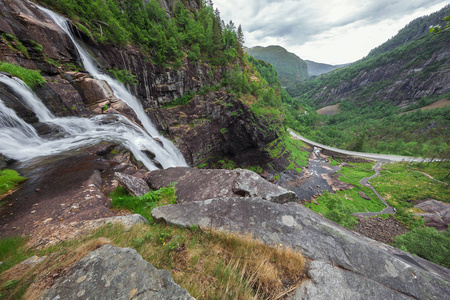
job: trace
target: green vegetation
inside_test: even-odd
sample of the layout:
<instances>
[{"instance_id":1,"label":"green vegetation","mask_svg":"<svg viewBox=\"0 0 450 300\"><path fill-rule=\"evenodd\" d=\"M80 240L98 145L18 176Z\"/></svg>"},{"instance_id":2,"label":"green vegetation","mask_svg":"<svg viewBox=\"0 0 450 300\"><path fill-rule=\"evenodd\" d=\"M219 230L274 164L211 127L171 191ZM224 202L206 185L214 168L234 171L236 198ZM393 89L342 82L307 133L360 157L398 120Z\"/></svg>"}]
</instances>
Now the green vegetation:
<instances>
[{"instance_id":1,"label":"green vegetation","mask_svg":"<svg viewBox=\"0 0 450 300\"><path fill-rule=\"evenodd\" d=\"M289 104L298 111L291 120L289 126L308 138L324 144L350 150L411 156L435 157L447 153L450 136L446 128L450 118L450 108L446 107L423 111L419 110L405 114L401 113L423 107L441 99L449 98L449 94L429 96L421 99L402 110L396 106L403 99L401 93L397 94L390 92L390 88L400 80L428 81L431 75L447 71L450 65L450 59L433 60L437 54L448 48L450 36L447 32L439 35L428 34L422 28L441 22L442 18L450 13L450 5L428 17L416 19L390 40L372 51L367 57L348 66L333 71L308 81L289 86L287 90L294 99ZM339 104L340 113L330 116L317 114L315 110L323 105ZM382 68L397 70L387 77L375 80L364 80ZM381 98L387 101L377 100Z\"/></svg>"},{"instance_id":2,"label":"green vegetation","mask_svg":"<svg viewBox=\"0 0 450 300\"><path fill-rule=\"evenodd\" d=\"M9 265L1 267L0 280L0 293L4 299L26 299L35 298L47 287L49 278L74 264L88 253L106 244L112 244L118 247L130 247L136 249L141 256L159 269L167 269L178 284L197 299L221 299L225 294L231 299L276 299L285 295L304 278L305 260L301 254L285 247L270 247L247 236L241 236L200 229L195 226L189 229L176 227L163 224L139 225L125 231L123 226L108 224L88 234L41 250L26 247L26 240L19 238L8 238L0 241L0 258ZM23 267L11 267L16 263L35 255L45 258L31 268ZM12 250L4 250L3 244Z\"/></svg>"},{"instance_id":3,"label":"green vegetation","mask_svg":"<svg viewBox=\"0 0 450 300\"><path fill-rule=\"evenodd\" d=\"M333 221L334 221L347 228L351 228L358 223L357 218L352 215L353 213L360 212L377 212L382 210L386 207L377 197L370 188L362 186L359 182L362 178L371 176L375 173L372 169L374 163L356 163L341 168L339 179L354 186L352 189L336 192L332 194L324 192L322 196L316 199L315 203L306 203L305 206ZM363 199L359 193L363 193L371 198L369 200Z\"/></svg>"},{"instance_id":4,"label":"green vegetation","mask_svg":"<svg viewBox=\"0 0 450 300\"><path fill-rule=\"evenodd\" d=\"M45 80L38 71L26 69L16 65L4 62L0 62L0 71L6 72L12 75L21 79L31 88L42 85L46 82Z\"/></svg>"},{"instance_id":5,"label":"green vegetation","mask_svg":"<svg viewBox=\"0 0 450 300\"><path fill-rule=\"evenodd\" d=\"M109 72L120 82L124 84L128 84L134 86L138 84L138 80L137 80L135 75L134 75L129 71L125 69L124 70L120 70L116 68L112 69L110 69Z\"/></svg>"},{"instance_id":6,"label":"green vegetation","mask_svg":"<svg viewBox=\"0 0 450 300\"><path fill-rule=\"evenodd\" d=\"M119 186L110 196L112 199L112 207L120 209L127 209L133 212L141 215L146 218L150 221L152 221L151 212L152 209L158 206L166 205L171 204L176 204L176 200L175 189L173 186L152 191L140 197L134 197L130 195L124 187Z\"/></svg>"},{"instance_id":7,"label":"green vegetation","mask_svg":"<svg viewBox=\"0 0 450 300\"><path fill-rule=\"evenodd\" d=\"M380 173L380 176L371 180L371 183L390 205L396 208L397 212L395 217L406 225L409 229L417 228L423 225L423 219L412 214L415 211L413 207L418 201L429 198L450 203L450 197L448 191L448 185L431 179L425 175L423 173L448 181L448 174L449 162L434 162L429 164L428 163L416 164L401 163L384 165Z\"/></svg>"},{"instance_id":8,"label":"green vegetation","mask_svg":"<svg viewBox=\"0 0 450 300\"><path fill-rule=\"evenodd\" d=\"M449 261L450 253L450 228L441 232L432 227L423 227L421 228L416 228L406 234L396 237L393 245L401 250L406 251L443 266L450 269L450 259Z\"/></svg>"},{"instance_id":9,"label":"green vegetation","mask_svg":"<svg viewBox=\"0 0 450 300\"><path fill-rule=\"evenodd\" d=\"M16 171L8 169L3 169L5 170L0 170L0 196L15 188L18 184L26 179L25 177L21 177Z\"/></svg>"},{"instance_id":10,"label":"green vegetation","mask_svg":"<svg viewBox=\"0 0 450 300\"><path fill-rule=\"evenodd\" d=\"M312 109L305 104L301 105L307 109L308 113L298 113L291 119L289 126L308 138L317 142L344 149L363 152L394 154L409 156L433 157L444 154L448 151L450 134L446 127L450 120L450 106L428 110L419 110L405 114L399 115L399 109L391 104L385 103L368 102L357 105L349 101L341 101L339 107L341 112L335 116L319 115ZM425 98L418 103L405 109L407 111L418 108L449 96L447 94L439 96ZM434 124L431 128L427 127L430 123Z\"/></svg>"},{"instance_id":11,"label":"green vegetation","mask_svg":"<svg viewBox=\"0 0 450 300\"><path fill-rule=\"evenodd\" d=\"M195 97L195 93L191 91L188 92L183 95L183 96L172 101L164 104L161 106L164 108L177 106L181 105L185 105L189 104L191 100Z\"/></svg>"},{"instance_id":12,"label":"green vegetation","mask_svg":"<svg viewBox=\"0 0 450 300\"><path fill-rule=\"evenodd\" d=\"M11 48L22 53L25 57L30 58L30 56L27 49L22 43L21 41L20 41L14 36L8 33L2 33L0 36L1 39L5 40L7 45Z\"/></svg>"},{"instance_id":13,"label":"green vegetation","mask_svg":"<svg viewBox=\"0 0 450 300\"><path fill-rule=\"evenodd\" d=\"M442 20L446 21L446 24L442 27L438 25L431 28L430 31L432 33L439 33L443 32L448 31L450 30L450 16L447 16Z\"/></svg>"},{"instance_id":14,"label":"green vegetation","mask_svg":"<svg viewBox=\"0 0 450 300\"><path fill-rule=\"evenodd\" d=\"M301 171L301 166L307 166L309 159L309 153L307 150L307 146L303 142L298 140L294 140L289 134L285 133L276 140L269 144L266 148L271 158L286 157L286 160L290 162L290 165L285 168L288 170L296 170L299 174Z\"/></svg>"},{"instance_id":15,"label":"green vegetation","mask_svg":"<svg viewBox=\"0 0 450 300\"><path fill-rule=\"evenodd\" d=\"M421 17L416 19L412 21L402 29L393 37L386 42L370 51L369 56L375 56L392 50L403 45L407 41L418 39L428 34L428 32L423 28L428 28L431 24L441 26L445 26L445 22L443 22L443 18L450 14L450 6L447 6L437 12L433 13L428 16Z\"/></svg>"},{"instance_id":16,"label":"green vegetation","mask_svg":"<svg viewBox=\"0 0 450 300\"><path fill-rule=\"evenodd\" d=\"M267 47L255 47L247 49L247 53L252 56L259 60L264 61L274 66L277 71L278 75L278 79L283 87L294 83L303 81L308 78L308 72L306 63L296 55L279 46L269 46Z\"/></svg>"},{"instance_id":17,"label":"green vegetation","mask_svg":"<svg viewBox=\"0 0 450 300\"><path fill-rule=\"evenodd\" d=\"M110 0L106 1L100 0L85 1L81 0L39 0L40 3L48 5L71 18L78 29L96 40L101 42L122 45L135 44L140 46L144 53L148 53L151 60L157 65L180 67L185 57L192 61L202 60L214 65L225 65L242 56L243 39L242 32L236 29L234 23L223 24L218 10L214 11L212 4L207 5L203 2L197 2L200 6L199 10L191 9L186 1L178 1L171 7L170 18L157 0L144 1L140 0Z\"/></svg>"}]
</instances>

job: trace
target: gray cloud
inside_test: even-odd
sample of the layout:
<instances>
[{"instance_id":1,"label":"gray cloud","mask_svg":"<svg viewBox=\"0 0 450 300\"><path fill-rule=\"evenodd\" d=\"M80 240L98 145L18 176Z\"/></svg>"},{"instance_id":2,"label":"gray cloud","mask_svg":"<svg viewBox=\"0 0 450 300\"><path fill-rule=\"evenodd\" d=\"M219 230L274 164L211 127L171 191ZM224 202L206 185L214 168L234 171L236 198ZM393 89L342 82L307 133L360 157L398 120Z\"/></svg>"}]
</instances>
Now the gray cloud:
<instances>
[{"instance_id":1,"label":"gray cloud","mask_svg":"<svg viewBox=\"0 0 450 300\"><path fill-rule=\"evenodd\" d=\"M375 25L381 22L391 21L395 22L409 15L416 14L422 15L426 14L421 12L441 3L441 8L449 2L441 0L349 0L345 1L329 0L248 0L244 1L236 0L215 0L215 6L219 8L222 18L226 21L232 19L235 23L242 25L248 41L258 42L275 41L283 42L282 46L302 46L309 42L316 42L326 36L330 36L332 32L352 31L362 27ZM395 34L397 32L391 32L386 39Z\"/></svg>"}]
</instances>

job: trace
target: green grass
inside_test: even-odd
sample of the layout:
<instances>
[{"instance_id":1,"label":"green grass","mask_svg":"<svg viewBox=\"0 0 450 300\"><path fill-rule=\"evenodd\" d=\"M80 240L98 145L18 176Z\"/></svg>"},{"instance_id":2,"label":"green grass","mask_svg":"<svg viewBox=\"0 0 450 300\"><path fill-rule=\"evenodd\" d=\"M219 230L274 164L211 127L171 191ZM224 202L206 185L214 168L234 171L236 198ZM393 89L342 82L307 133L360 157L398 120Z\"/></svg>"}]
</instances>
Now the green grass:
<instances>
[{"instance_id":1,"label":"green grass","mask_svg":"<svg viewBox=\"0 0 450 300\"><path fill-rule=\"evenodd\" d=\"M8 169L3 169L5 170L0 170L0 195L2 195L6 193L14 188L21 182L25 180L26 180L26 178L19 175L16 171Z\"/></svg>"},{"instance_id":2,"label":"green grass","mask_svg":"<svg viewBox=\"0 0 450 300\"><path fill-rule=\"evenodd\" d=\"M270 247L248 236L241 236L200 229L196 226L189 228L183 228L162 224L144 224L135 226L129 230L124 230L123 226L108 224L98 229L78 238L60 243L42 250L27 249L23 242L13 245L17 251L9 251L7 256L12 257L24 251L28 255L48 256L31 269L18 271L11 269L0 274L0 292L3 299L27 299L34 295L39 295L46 287L49 278L66 270L89 252L110 243L118 247L132 247L146 260L159 269L165 269L169 271L177 284L186 289L195 299L225 299L224 295L229 299L279 299L304 278L305 260L300 253L284 247ZM15 260L19 262L25 258Z\"/></svg>"},{"instance_id":3,"label":"green grass","mask_svg":"<svg viewBox=\"0 0 450 300\"><path fill-rule=\"evenodd\" d=\"M295 140L288 135L284 133L281 137L269 144L266 148L271 158L275 159L280 157L287 156L286 160L290 162L290 165L285 169L292 170L296 170L299 174L301 171L301 167L307 166L309 161L309 152L305 149L308 147L301 141Z\"/></svg>"},{"instance_id":4,"label":"green grass","mask_svg":"<svg viewBox=\"0 0 450 300\"><path fill-rule=\"evenodd\" d=\"M442 232L437 231L434 227L424 227L422 228L416 228L406 234L396 237L393 245L398 248L426 259L450 269L450 230L446 230Z\"/></svg>"},{"instance_id":5,"label":"green grass","mask_svg":"<svg viewBox=\"0 0 450 300\"><path fill-rule=\"evenodd\" d=\"M313 203L306 203L305 205L314 211L340 224L345 227L350 228L357 224L357 219L351 214L359 212L377 212L382 210L386 207L373 192L370 188L362 186L359 182L362 178L371 176L375 173L372 169L374 163L355 163L341 168L340 173L342 176L339 177L340 181L352 184L354 187L351 189L343 191L338 191L333 194L326 192L316 200L317 204ZM362 192L371 198L371 200L363 199L357 192Z\"/></svg>"},{"instance_id":6,"label":"green grass","mask_svg":"<svg viewBox=\"0 0 450 300\"><path fill-rule=\"evenodd\" d=\"M423 225L423 219L412 214L416 210L412 207L419 201L429 198L445 202L450 202L449 186L443 184L429 178L420 172L424 172L431 175L431 174L443 180L444 174L448 173L448 167L443 163L436 163L417 165L419 164L400 163L384 165L380 173L382 175L372 180L371 184L375 187L382 197L384 197L389 204L397 209L395 217L406 225L409 229L417 228Z\"/></svg>"},{"instance_id":7,"label":"green grass","mask_svg":"<svg viewBox=\"0 0 450 300\"><path fill-rule=\"evenodd\" d=\"M4 62L0 62L0 71L6 72L12 75L21 79L31 88L42 85L46 82L45 80L38 71L23 68L17 65L12 64Z\"/></svg>"},{"instance_id":8,"label":"green grass","mask_svg":"<svg viewBox=\"0 0 450 300\"><path fill-rule=\"evenodd\" d=\"M154 207L171 204L175 204L176 202L175 187L165 187L148 193L140 197L134 197L130 195L124 187L119 186L116 190L111 193L110 196L112 199L112 207L120 209L126 209L141 215L151 221L153 220L151 216L151 211Z\"/></svg>"}]
</instances>

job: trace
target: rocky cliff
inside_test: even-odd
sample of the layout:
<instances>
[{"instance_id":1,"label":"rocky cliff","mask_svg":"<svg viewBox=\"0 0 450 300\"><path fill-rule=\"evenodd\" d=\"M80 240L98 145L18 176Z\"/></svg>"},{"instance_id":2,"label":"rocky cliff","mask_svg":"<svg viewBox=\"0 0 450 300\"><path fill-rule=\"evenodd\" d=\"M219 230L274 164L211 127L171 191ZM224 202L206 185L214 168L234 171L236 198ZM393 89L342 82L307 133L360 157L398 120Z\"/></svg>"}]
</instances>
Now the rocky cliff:
<instances>
[{"instance_id":1,"label":"rocky cliff","mask_svg":"<svg viewBox=\"0 0 450 300\"><path fill-rule=\"evenodd\" d=\"M69 24L72 30L96 58L97 67L106 72L110 70L126 70L129 76L135 76L137 85L128 85L129 90L138 98L158 129L173 138L189 163L193 165L204 163L211 165L225 157L243 164L264 164L269 156L263 151L265 145L277 138L277 133L267 130L270 122L256 116L248 106L223 90L196 97L188 105L169 108L164 107L187 93L197 93L202 87L217 86L227 67L217 67L213 69L207 64L198 62L194 63L186 59L178 69L154 65L148 56L134 45L120 46L103 44L93 40L84 32ZM0 6L5 15L0 20L0 60L19 65L28 69L40 70L47 83L35 88L35 92L40 96L55 115L62 116L76 115L85 117L100 114L119 112L139 124L132 110L124 103L115 97L111 89L106 82L91 77L83 68L79 54L70 39L39 10L31 2L14 0L1 0ZM35 116L4 88L1 91L4 99L9 99L7 105L18 110L19 114L38 127ZM169 14L174 5L174 1L161 1ZM188 6L194 10L199 4L195 1L191 1Z\"/></svg>"}]
</instances>

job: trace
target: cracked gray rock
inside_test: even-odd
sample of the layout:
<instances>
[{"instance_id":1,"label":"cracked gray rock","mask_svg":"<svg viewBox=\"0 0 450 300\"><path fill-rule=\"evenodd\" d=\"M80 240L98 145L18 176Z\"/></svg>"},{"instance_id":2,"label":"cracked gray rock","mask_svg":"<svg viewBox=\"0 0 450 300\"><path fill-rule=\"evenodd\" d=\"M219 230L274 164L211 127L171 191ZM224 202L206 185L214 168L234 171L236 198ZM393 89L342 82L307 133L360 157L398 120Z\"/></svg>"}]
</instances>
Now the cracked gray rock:
<instances>
[{"instance_id":1,"label":"cracked gray rock","mask_svg":"<svg viewBox=\"0 0 450 300\"><path fill-rule=\"evenodd\" d=\"M260 198L236 198L230 197L159 207L154 209L151 214L155 220L186 227L197 225L208 228L241 233L250 233L256 238L268 244L282 244L301 251L310 259L332 264L355 274L351 281L365 278L371 281L368 283L373 291L390 289L389 293L400 299L405 296L420 299L443 299L450 294L450 270L397 249L356 234L322 217L308 209L296 203L279 204L267 201ZM352 291L358 294L361 299L365 298L364 290L359 291L357 287ZM347 279L351 276L342 272L346 284L352 284ZM375 291L371 299L379 299ZM345 295L337 299L349 299Z\"/></svg>"},{"instance_id":2,"label":"cracked gray rock","mask_svg":"<svg viewBox=\"0 0 450 300\"><path fill-rule=\"evenodd\" d=\"M228 170L206 169L195 169L178 167L161 170L156 170L151 172L146 175L146 180L150 187L157 189L168 186L173 183L176 183L177 203L184 203L222 197L260 197L266 200L279 203L284 203L298 200L294 192L285 189L277 185L270 183L254 172L242 169Z\"/></svg>"},{"instance_id":3,"label":"cracked gray rock","mask_svg":"<svg viewBox=\"0 0 450 300\"><path fill-rule=\"evenodd\" d=\"M195 300L187 291L176 284L167 270L159 270L143 259L134 249L128 248L120 248L110 245L106 245L98 249L89 253L72 268L66 276L65 276L50 289L44 297L45 300L53 300L62 299L66 300L77 299L125 299L182 300Z\"/></svg>"}]
</instances>

